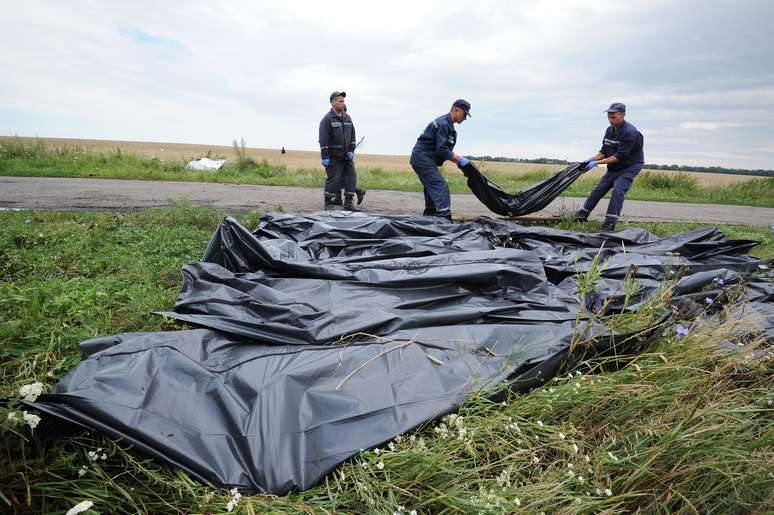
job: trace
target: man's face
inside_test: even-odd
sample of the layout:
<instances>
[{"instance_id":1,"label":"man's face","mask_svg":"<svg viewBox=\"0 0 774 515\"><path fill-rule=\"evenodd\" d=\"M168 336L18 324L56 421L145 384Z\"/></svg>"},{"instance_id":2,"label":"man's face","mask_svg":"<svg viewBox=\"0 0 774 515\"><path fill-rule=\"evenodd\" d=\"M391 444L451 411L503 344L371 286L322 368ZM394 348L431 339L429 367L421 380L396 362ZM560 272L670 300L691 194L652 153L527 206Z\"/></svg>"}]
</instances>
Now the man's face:
<instances>
[{"instance_id":1,"label":"man's face","mask_svg":"<svg viewBox=\"0 0 774 515\"><path fill-rule=\"evenodd\" d=\"M613 112L611 113L607 113L608 120L611 126L616 127L620 126L624 120L625 114L624 112Z\"/></svg>"},{"instance_id":2,"label":"man's face","mask_svg":"<svg viewBox=\"0 0 774 515\"><path fill-rule=\"evenodd\" d=\"M457 107L452 107L451 115L453 122L461 124L467 117L465 113L461 108Z\"/></svg>"},{"instance_id":3,"label":"man's face","mask_svg":"<svg viewBox=\"0 0 774 515\"><path fill-rule=\"evenodd\" d=\"M344 111L345 107L345 97L343 96L336 96L331 103L331 104L335 112L340 112Z\"/></svg>"}]
</instances>

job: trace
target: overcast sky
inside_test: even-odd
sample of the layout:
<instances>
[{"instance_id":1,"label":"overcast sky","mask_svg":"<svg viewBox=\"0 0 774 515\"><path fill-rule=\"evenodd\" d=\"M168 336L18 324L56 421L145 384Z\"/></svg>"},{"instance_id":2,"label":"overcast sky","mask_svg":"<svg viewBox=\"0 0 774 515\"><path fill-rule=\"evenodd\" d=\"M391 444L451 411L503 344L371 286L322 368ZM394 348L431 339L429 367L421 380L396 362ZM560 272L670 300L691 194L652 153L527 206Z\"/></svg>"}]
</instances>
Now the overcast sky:
<instances>
[{"instance_id":1,"label":"overcast sky","mask_svg":"<svg viewBox=\"0 0 774 515\"><path fill-rule=\"evenodd\" d=\"M221 144L244 137L249 146L316 150L318 121L329 108L328 95L334 88L347 91L348 108L367 153L408 154L427 121L447 111L454 98L463 97L472 104L471 118L458 128L457 151L464 154L583 159L597 151L607 122L602 110L614 100L628 104L627 118L644 133L646 162L774 169L774 2L767 0L528 1L294 2L19 1L0 0L0 134Z\"/></svg>"}]
</instances>

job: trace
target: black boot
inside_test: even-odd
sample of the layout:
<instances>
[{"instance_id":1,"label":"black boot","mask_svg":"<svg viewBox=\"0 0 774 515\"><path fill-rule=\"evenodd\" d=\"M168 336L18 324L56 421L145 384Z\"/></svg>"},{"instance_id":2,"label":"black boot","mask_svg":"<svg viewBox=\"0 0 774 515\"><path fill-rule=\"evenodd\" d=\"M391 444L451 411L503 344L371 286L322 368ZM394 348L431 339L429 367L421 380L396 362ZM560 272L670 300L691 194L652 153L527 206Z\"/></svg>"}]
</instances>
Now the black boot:
<instances>
[{"instance_id":1,"label":"black boot","mask_svg":"<svg viewBox=\"0 0 774 515\"><path fill-rule=\"evenodd\" d=\"M356 188L355 193L357 197L357 205L361 205L362 202L366 193L366 190L360 188Z\"/></svg>"},{"instance_id":2,"label":"black boot","mask_svg":"<svg viewBox=\"0 0 774 515\"><path fill-rule=\"evenodd\" d=\"M348 211L359 211L355 208L354 203L354 194L350 193L345 193L344 198L344 203L343 210Z\"/></svg>"},{"instance_id":3,"label":"black boot","mask_svg":"<svg viewBox=\"0 0 774 515\"><path fill-rule=\"evenodd\" d=\"M337 192L334 196L330 203L333 205L340 206L342 205L342 197L341 192Z\"/></svg>"},{"instance_id":4,"label":"black boot","mask_svg":"<svg viewBox=\"0 0 774 515\"><path fill-rule=\"evenodd\" d=\"M333 204L334 197L331 195L325 194L324 199L324 210L328 211L337 209L337 205Z\"/></svg>"}]
</instances>

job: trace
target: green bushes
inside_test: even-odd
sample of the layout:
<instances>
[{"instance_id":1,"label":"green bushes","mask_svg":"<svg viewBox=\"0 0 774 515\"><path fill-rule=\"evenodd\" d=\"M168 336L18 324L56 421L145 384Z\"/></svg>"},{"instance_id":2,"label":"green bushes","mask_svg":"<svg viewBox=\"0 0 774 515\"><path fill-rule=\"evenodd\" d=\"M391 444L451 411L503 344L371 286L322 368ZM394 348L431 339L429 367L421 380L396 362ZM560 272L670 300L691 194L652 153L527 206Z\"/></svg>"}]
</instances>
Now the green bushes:
<instances>
[{"instance_id":1,"label":"green bushes","mask_svg":"<svg viewBox=\"0 0 774 515\"><path fill-rule=\"evenodd\" d=\"M698 180L694 177L682 172L673 173L651 172L641 172L635 179L639 188L648 188L658 190L683 190L694 191L698 189Z\"/></svg>"}]
</instances>

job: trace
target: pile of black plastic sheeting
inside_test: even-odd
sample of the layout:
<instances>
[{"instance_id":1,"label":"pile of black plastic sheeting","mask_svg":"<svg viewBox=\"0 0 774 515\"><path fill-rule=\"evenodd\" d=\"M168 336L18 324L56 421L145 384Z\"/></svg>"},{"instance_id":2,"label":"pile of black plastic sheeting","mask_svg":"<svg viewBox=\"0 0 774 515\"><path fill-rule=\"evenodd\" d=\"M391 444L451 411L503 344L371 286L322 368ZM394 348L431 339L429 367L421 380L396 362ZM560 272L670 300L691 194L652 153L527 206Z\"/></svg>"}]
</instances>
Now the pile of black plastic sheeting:
<instances>
[{"instance_id":1,"label":"pile of black plastic sheeting","mask_svg":"<svg viewBox=\"0 0 774 515\"><path fill-rule=\"evenodd\" d=\"M467 179L467 185L478 199L494 213L504 216L522 216L542 210L572 184L585 170L581 163L574 163L559 171L543 181L529 188L514 194L507 193L481 173L471 161L462 170Z\"/></svg>"},{"instance_id":2,"label":"pile of black plastic sheeting","mask_svg":"<svg viewBox=\"0 0 774 515\"><path fill-rule=\"evenodd\" d=\"M686 309L705 310L709 298L719 307L727 289L744 285L745 312L760 313L764 331L774 323L774 291L766 263L745 254L757 242L727 240L718 229L704 228L660 239L643 230L631 228L611 234L582 234L483 218L455 225L436 218L333 213L308 215L276 214L266 216L253 233L229 217L218 227L201 262L183 267L183 286L173 311L164 314L201 328L192 330L124 334L82 342L83 361L50 392L27 406L120 439L215 486L279 494L309 488L342 461L453 410L472 392L491 391L506 384L516 391L532 389L588 355L633 352L650 331L618 335L585 319L584 312L635 310L671 276L676 278L674 302ZM607 263L594 291L579 298L575 280L592 266L596 255ZM622 282L628 274L642 286L625 306ZM584 336L569 354L570 344L579 333Z\"/></svg>"}]
</instances>

